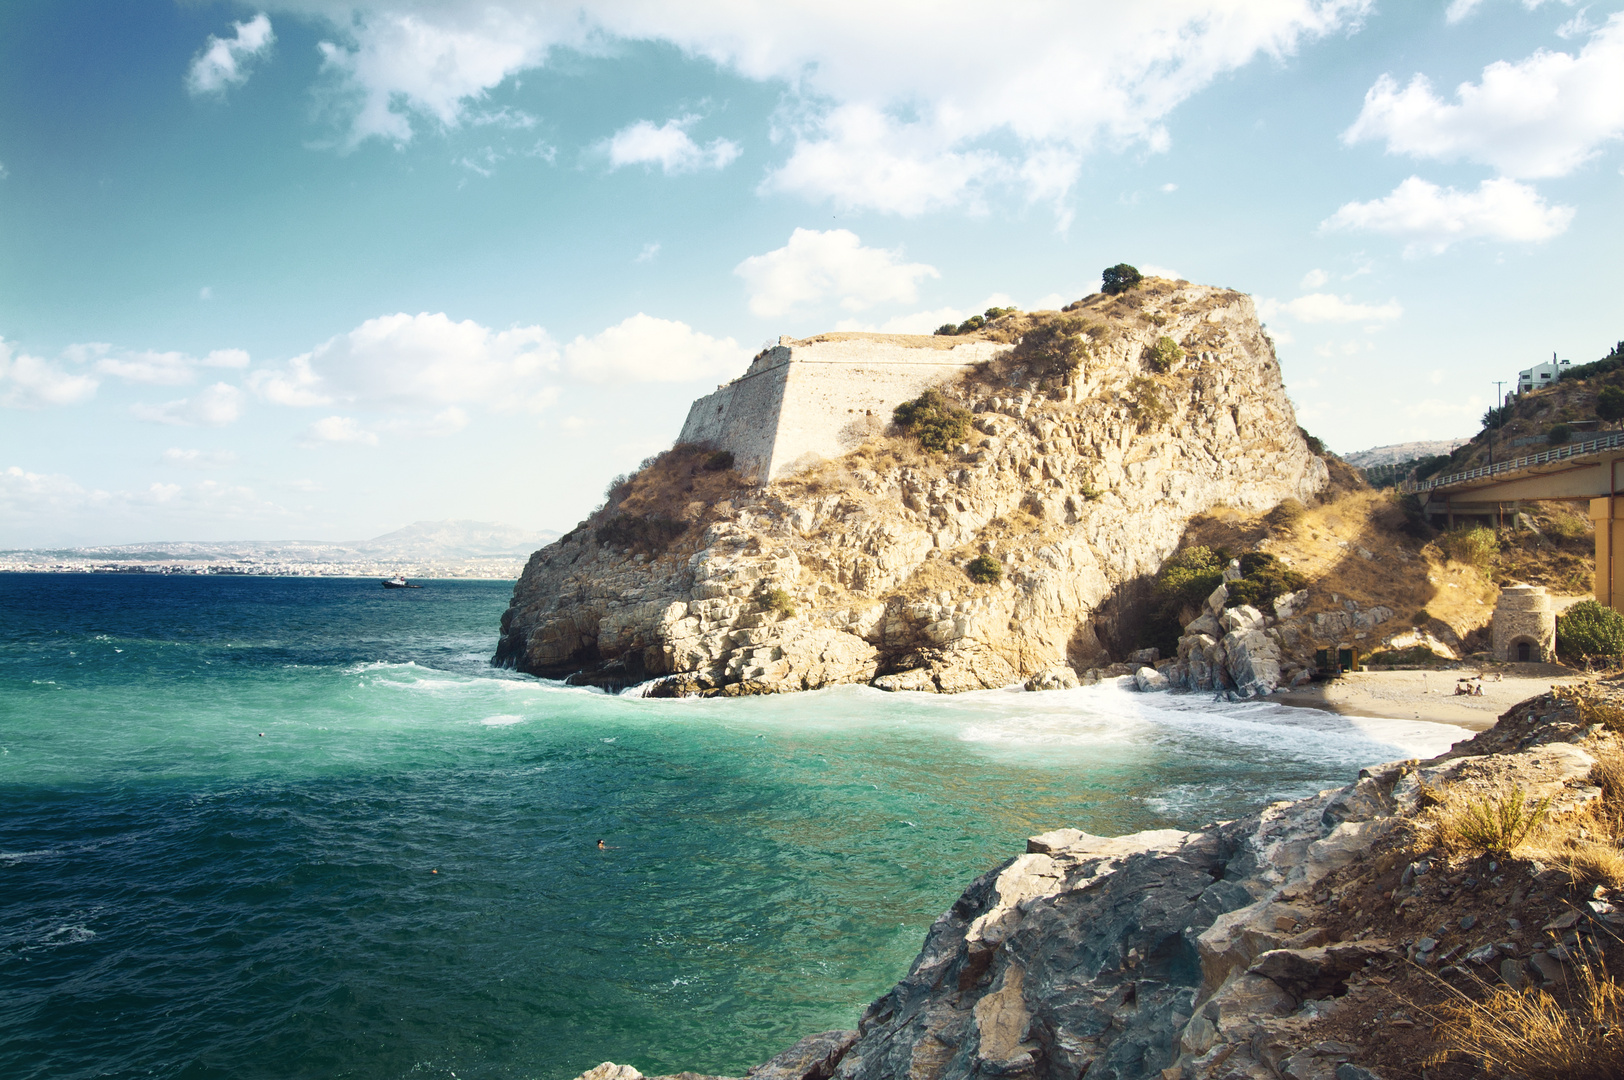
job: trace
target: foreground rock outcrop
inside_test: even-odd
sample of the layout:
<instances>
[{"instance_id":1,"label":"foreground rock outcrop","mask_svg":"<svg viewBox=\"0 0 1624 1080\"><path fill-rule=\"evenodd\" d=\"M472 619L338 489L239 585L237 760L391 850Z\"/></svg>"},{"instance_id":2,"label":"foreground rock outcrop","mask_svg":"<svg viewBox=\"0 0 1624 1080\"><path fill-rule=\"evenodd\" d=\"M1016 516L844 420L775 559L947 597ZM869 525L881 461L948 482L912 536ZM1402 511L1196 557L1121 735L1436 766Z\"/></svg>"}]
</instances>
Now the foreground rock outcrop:
<instances>
[{"instance_id":1,"label":"foreground rock outcrop","mask_svg":"<svg viewBox=\"0 0 1624 1080\"><path fill-rule=\"evenodd\" d=\"M1597 888L1574 900L1570 878L1537 862L1516 864L1487 854L1448 865L1416 844L1417 816L1442 794L1520 790L1558 815L1579 815L1600 793L1590 782L1599 728L1587 728L1572 701L1545 695L1511 710L1496 727L1429 762L1398 762L1366 769L1348 786L1193 832L1164 830L1108 839L1065 828L1030 839L1026 852L979 877L929 929L923 948L902 980L864 1012L857 1031L816 1035L757 1071L778 1080L965 1080L990 1077L1047 1080L1222 1077L1348 1080L1415 1075L1432 1046L1425 1003L1490 984L1572 983L1571 964L1624 930L1624 910ZM1616 736L1601 735L1606 753L1617 755Z\"/></svg>"},{"instance_id":2,"label":"foreground rock outcrop","mask_svg":"<svg viewBox=\"0 0 1624 1080\"><path fill-rule=\"evenodd\" d=\"M973 424L963 442L932 453L870 413L843 421L859 440L851 452L762 487L712 469L730 459L700 446L679 446L614 488L601 511L532 557L514 592L494 662L543 676L622 686L666 676L661 693L764 693L870 681L887 689L956 692L1029 680L1057 686L1129 657L1136 605L1148 578L1176 548L1191 516L1221 504L1259 513L1289 497L1308 501L1326 485L1327 469L1298 429L1273 351L1249 298L1233 291L1155 280L1129 294L1087 297L1062 313L1005 316L981 337L1008 347L941 390L948 402L970 411ZM1001 572L972 581L967 564L985 554Z\"/></svg>"}]
</instances>

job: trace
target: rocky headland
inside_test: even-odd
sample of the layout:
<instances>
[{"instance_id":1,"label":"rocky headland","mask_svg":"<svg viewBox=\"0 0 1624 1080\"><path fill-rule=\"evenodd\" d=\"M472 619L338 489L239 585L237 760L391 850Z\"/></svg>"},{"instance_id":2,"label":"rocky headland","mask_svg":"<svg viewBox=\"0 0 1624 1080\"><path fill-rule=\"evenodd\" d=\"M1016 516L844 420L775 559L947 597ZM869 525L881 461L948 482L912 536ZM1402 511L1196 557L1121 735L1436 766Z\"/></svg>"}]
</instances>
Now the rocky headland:
<instances>
[{"instance_id":1,"label":"rocky headland","mask_svg":"<svg viewBox=\"0 0 1624 1080\"><path fill-rule=\"evenodd\" d=\"M752 1080L1098 1080L1102 1079L1345 1080L1478 1077L1493 1054L1522 1053L1523 1068L1491 1068L1488 1074L1599 1077L1624 1054L1624 995L1600 973L1621 959L1624 887L1624 714L1616 688L1592 687L1536 697L1508 711L1494 727L1434 759L1373 765L1344 787L1191 832L1163 830L1107 839L1065 828L1029 839L1026 850L977 878L933 925L906 976L865 1010L855 1030L819 1033L747 1073ZM1467 829L1474 809L1514 807L1536 818L1525 832L1484 837ZM1576 1016L1575 1025L1540 1044L1531 1016ZM605 1062L580 1080L638 1080L635 1068Z\"/></svg>"},{"instance_id":2,"label":"rocky headland","mask_svg":"<svg viewBox=\"0 0 1624 1080\"><path fill-rule=\"evenodd\" d=\"M1129 670L1153 658L1132 656L1150 579L1179 546L1192 518L1217 506L1259 515L1286 500L1311 502L1330 485L1330 469L1297 426L1272 347L1249 297L1233 291L1151 278L1131 292L1087 297L1061 312L1003 314L969 337L1001 348L939 387L940 404L966 421L949 444L932 449L871 411L846 418L836 406L822 421L839 427L851 450L763 484L734 473L726 447L679 445L612 486L603 508L529 560L504 619L495 662L539 675L619 687L663 677L658 693L769 693L867 681L887 689L954 692L1030 681L1035 688L1070 685ZM1238 686L1243 695L1275 681L1260 653ZM984 555L995 571L976 574L972 563Z\"/></svg>"}]
</instances>

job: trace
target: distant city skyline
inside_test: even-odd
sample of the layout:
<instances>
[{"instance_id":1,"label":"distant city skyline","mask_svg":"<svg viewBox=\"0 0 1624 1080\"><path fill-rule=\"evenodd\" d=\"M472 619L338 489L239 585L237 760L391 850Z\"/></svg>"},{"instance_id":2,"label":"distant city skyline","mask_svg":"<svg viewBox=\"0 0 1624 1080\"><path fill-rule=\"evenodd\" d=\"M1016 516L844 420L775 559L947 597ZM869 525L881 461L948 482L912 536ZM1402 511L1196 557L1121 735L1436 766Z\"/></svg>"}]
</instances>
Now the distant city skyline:
<instances>
[{"instance_id":1,"label":"distant city skyline","mask_svg":"<svg viewBox=\"0 0 1624 1080\"><path fill-rule=\"evenodd\" d=\"M1337 451L1471 435L1503 382L1552 355L1584 364L1624 337L1617 239L1624 231L1624 1L1454 0L1387 6L1368 0L1193 0L1187 3L877 4L543 3L536 0L297 0L252 4L142 0L100 7L41 0L0 9L0 548L154 541L370 537L418 520L470 519L565 531L599 501L608 479L672 443L691 400L739 373L766 340L844 328L921 333L992 306L1056 307L1096 289L1101 268L1119 262L1255 295L1304 426Z\"/></svg>"}]
</instances>

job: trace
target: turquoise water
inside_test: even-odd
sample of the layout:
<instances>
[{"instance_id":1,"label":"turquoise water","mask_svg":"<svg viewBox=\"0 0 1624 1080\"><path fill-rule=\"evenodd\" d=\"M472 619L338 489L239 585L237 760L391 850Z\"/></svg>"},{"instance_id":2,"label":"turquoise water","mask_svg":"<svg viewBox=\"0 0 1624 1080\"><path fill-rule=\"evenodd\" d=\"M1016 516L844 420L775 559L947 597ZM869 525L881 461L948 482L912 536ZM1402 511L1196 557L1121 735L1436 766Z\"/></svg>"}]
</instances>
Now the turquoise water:
<instances>
[{"instance_id":1,"label":"turquoise water","mask_svg":"<svg viewBox=\"0 0 1624 1080\"><path fill-rule=\"evenodd\" d=\"M737 1074L809 1032L847 1025L907 968L929 924L977 873L1020 850L1024 836L1066 824L1106 833L1208 822L1346 781L1360 764L1443 749L1459 730L1102 688L1048 694L888 695L865 688L733 701L654 701L563 687L487 667L510 583L434 582L421 591L384 591L368 580L0 574L0 1074L8 1078L515 1077L564 1080L606 1058L651 1072L684 1069Z\"/></svg>"}]
</instances>

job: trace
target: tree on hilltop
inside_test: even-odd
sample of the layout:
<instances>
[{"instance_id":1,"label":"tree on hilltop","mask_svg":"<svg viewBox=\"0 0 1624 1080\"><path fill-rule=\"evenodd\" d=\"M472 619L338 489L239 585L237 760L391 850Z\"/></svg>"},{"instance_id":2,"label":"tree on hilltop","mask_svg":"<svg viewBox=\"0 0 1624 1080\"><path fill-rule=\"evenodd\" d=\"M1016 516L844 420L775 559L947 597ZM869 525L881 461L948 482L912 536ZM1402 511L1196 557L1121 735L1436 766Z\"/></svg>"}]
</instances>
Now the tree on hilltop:
<instances>
[{"instance_id":1,"label":"tree on hilltop","mask_svg":"<svg viewBox=\"0 0 1624 1080\"><path fill-rule=\"evenodd\" d=\"M1102 290L1105 294L1112 295L1123 293L1136 286L1143 280L1143 276L1137 268L1129 264L1121 263L1102 271Z\"/></svg>"}]
</instances>

